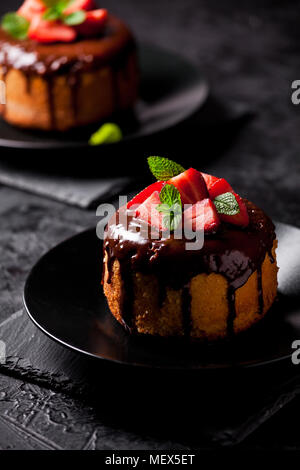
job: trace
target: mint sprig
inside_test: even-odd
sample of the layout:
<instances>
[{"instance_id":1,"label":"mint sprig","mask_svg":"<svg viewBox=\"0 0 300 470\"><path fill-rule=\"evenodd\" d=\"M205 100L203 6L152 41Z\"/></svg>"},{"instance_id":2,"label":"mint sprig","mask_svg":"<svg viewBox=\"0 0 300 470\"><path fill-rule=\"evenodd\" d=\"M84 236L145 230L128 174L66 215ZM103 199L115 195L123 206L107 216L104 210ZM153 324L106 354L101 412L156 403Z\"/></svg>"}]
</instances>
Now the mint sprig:
<instances>
[{"instance_id":1,"label":"mint sprig","mask_svg":"<svg viewBox=\"0 0 300 470\"><path fill-rule=\"evenodd\" d=\"M160 193L160 199L163 205L166 205L171 206L178 203L182 208L181 196L177 188L174 185L170 184L165 184L161 190Z\"/></svg>"},{"instance_id":2,"label":"mint sprig","mask_svg":"<svg viewBox=\"0 0 300 470\"><path fill-rule=\"evenodd\" d=\"M122 132L119 126L113 123L105 123L92 135L89 141L89 145L95 146L105 144L109 144L118 142L122 140L123 136Z\"/></svg>"},{"instance_id":3,"label":"mint sprig","mask_svg":"<svg viewBox=\"0 0 300 470\"><path fill-rule=\"evenodd\" d=\"M72 4L74 0L42 0L47 9L43 15L43 19L49 21L55 21L59 20L65 24L71 26L75 26L83 23L86 19L86 12L82 10L67 15L63 12ZM23 40L28 37L28 31L30 26L30 22L22 16L15 12L9 12L2 17L1 26L6 32L16 39Z\"/></svg>"},{"instance_id":4,"label":"mint sprig","mask_svg":"<svg viewBox=\"0 0 300 470\"><path fill-rule=\"evenodd\" d=\"M171 231L176 230L181 221L182 217L182 203L180 194L176 187L171 184L166 184L162 189L160 193L160 199L161 203L155 208L160 212L164 214L163 221L164 227Z\"/></svg>"},{"instance_id":5,"label":"mint sprig","mask_svg":"<svg viewBox=\"0 0 300 470\"><path fill-rule=\"evenodd\" d=\"M150 170L154 176L158 181L167 181L173 177L176 176L185 171L185 169L179 164L171 160L164 157L154 156L150 156L148 159L148 163Z\"/></svg>"},{"instance_id":6,"label":"mint sprig","mask_svg":"<svg viewBox=\"0 0 300 470\"><path fill-rule=\"evenodd\" d=\"M59 20L66 24L70 26L75 26L83 23L86 19L86 12L82 10L77 11L67 15L63 12L73 3L74 0L43 0L43 3L48 7L46 11L43 16L44 19L48 21L55 21Z\"/></svg>"},{"instance_id":7,"label":"mint sprig","mask_svg":"<svg viewBox=\"0 0 300 470\"><path fill-rule=\"evenodd\" d=\"M230 192L226 192L216 197L213 202L214 202L216 208L218 213L231 216L236 215L240 213L240 210L239 205L234 195Z\"/></svg>"},{"instance_id":8,"label":"mint sprig","mask_svg":"<svg viewBox=\"0 0 300 470\"><path fill-rule=\"evenodd\" d=\"M30 25L28 21L23 17L14 12L6 13L2 19L1 25L3 29L9 34L16 39L23 40L27 38L29 27Z\"/></svg>"},{"instance_id":9,"label":"mint sprig","mask_svg":"<svg viewBox=\"0 0 300 470\"><path fill-rule=\"evenodd\" d=\"M68 25L71 26L75 26L81 24L85 21L86 17L86 13L84 11L80 10L80 11L75 12L68 15L64 17L63 22Z\"/></svg>"},{"instance_id":10,"label":"mint sprig","mask_svg":"<svg viewBox=\"0 0 300 470\"><path fill-rule=\"evenodd\" d=\"M73 3L74 0L42 0L42 1L46 7L51 8L56 6L57 5L62 3L63 1L68 7L69 5L69 4Z\"/></svg>"},{"instance_id":11,"label":"mint sprig","mask_svg":"<svg viewBox=\"0 0 300 470\"><path fill-rule=\"evenodd\" d=\"M71 4L70 0L43 0L43 2L47 8L43 16L44 19L48 21L54 21L62 18L64 10Z\"/></svg>"}]
</instances>

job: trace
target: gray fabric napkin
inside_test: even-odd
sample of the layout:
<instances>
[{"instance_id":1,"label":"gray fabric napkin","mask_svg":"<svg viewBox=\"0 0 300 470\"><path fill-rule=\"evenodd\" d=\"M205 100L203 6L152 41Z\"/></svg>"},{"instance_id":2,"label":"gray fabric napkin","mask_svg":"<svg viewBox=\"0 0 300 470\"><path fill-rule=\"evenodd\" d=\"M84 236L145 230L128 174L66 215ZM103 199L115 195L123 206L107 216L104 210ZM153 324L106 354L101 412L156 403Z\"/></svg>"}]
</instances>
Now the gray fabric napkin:
<instances>
[{"instance_id":1,"label":"gray fabric napkin","mask_svg":"<svg viewBox=\"0 0 300 470\"><path fill-rule=\"evenodd\" d=\"M0 183L56 200L85 209L89 208L96 204L109 199L117 195L123 190L129 186L132 180L128 177L116 178L104 178L70 177L58 175L42 173L11 166L5 162L0 161Z\"/></svg>"}]
</instances>

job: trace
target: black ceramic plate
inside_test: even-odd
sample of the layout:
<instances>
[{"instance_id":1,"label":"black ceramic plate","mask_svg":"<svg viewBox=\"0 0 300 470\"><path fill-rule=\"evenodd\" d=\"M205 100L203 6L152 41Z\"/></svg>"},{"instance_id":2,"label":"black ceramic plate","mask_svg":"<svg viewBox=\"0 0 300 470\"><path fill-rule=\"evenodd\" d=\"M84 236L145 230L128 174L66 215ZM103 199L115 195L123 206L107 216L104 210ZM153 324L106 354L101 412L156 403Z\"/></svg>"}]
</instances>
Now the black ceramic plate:
<instances>
[{"instance_id":1,"label":"black ceramic plate","mask_svg":"<svg viewBox=\"0 0 300 470\"><path fill-rule=\"evenodd\" d=\"M196 341L192 343L182 339L164 339L141 336L135 337L128 335L109 312L100 284L102 264L102 242L96 238L94 230L85 232L70 239L53 249L41 259L33 269L26 283L24 299L26 309L33 322L50 337L67 346L78 351L98 358L129 365L174 369L210 369L260 365L289 358L292 352L291 343L300 336L300 230L291 226L277 223L277 232L279 243L278 253L279 275L279 299L273 311L255 327L232 342L215 346L203 346Z\"/></svg>"},{"instance_id":2,"label":"black ceramic plate","mask_svg":"<svg viewBox=\"0 0 300 470\"><path fill-rule=\"evenodd\" d=\"M193 65L178 55L152 45L141 45L139 49L140 53L141 82L140 99L136 105L134 113L110 118L109 121L117 122L121 127L124 133L124 141L140 138L165 130L183 121L195 113L206 100L208 93L208 86L199 72ZM83 147L87 145L90 136L98 128L100 123L90 127L61 134L29 131L16 128L0 120L0 146L11 148L21 148L38 149Z\"/></svg>"}]
</instances>

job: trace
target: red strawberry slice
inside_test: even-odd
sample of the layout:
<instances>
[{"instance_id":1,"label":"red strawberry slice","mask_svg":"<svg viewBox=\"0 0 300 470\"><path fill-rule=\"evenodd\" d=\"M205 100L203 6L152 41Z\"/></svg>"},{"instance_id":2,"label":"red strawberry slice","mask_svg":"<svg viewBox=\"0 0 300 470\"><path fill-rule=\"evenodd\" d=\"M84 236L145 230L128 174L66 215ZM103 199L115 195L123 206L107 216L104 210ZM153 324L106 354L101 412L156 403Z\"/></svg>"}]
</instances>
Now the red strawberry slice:
<instances>
[{"instance_id":1,"label":"red strawberry slice","mask_svg":"<svg viewBox=\"0 0 300 470\"><path fill-rule=\"evenodd\" d=\"M193 205L188 209L184 212L183 217L184 226L188 229L192 229L194 231L199 230L203 230L207 233L211 232L215 232L220 224L220 220L214 204L210 199L207 198Z\"/></svg>"},{"instance_id":2,"label":"red strawberry slice","mask_svg":"<svg viewBox=\"0 0 300 470\"><path fill-rule=\"evenodd\" d=\"M40 16L46 11L46 7L42 1L43 0L25 0L25 1L22 6L21 6L17 12L18 14L19 15L25 18L29 21L31 21L36 15Z\"/></svg>"},{"instance_id":3,"label":"red strawberry slice","mask_svg":"<svg viewBox=\"0 0 300 470\"><path fill-rule=\"evenodd\" d=\"M92 10L95 8L95 4L94 0L73 0L73 2L64 10L64 14L67 15L78 11L83 10L87 11Z\"/></svg>"},{"instance_id":4,"label":"red strawberry slice","mask_svg":"<svg viewBox=\"0 0 300 470\"><path fill-rule=\"evenodd\" d=\"M156 210L157 205L161 203L158 191L155 191L139 206L135 213L136 217L145 221L150 225L156 227L160 230L164 230L163 223L163 214Z\"/></svg>"},{"instance_id":5,"label":"red strawberry slice","mask_svg":"<svg viewBox=\"0 0 300 470\"><path fill-rule=\"evenodd\" d=\"M160 192L162 188L166 183L163 181L159 181L152 184L136 195L132 200L128 202L127 207L128 209L135 205L139 205L143 203L152 193L156 191Z\"/></svg>"},{"instance_id":6,"label":"red strawberry slice","mask_svg":"<svg viewBox=\"0 0 300 470\"><path fill-rule=\"evenodd\" d=\"M228 182L223 178L219 178L208 174L202 173L202 175L206 183L209 194L209 195L212 200L219 195L228 192L234 192L232 188Z\"/></svg>"},{"instance_id":7,"label":"red strawberry slice","mask_svg":"<svg viewBox=\"0 0 300 470\"><path fill-rule=\"evenodd\" d=\"M63 42L71 42L76 39L77 35L76 31L71 27L55 21L47 21L36 15L32 20L29 30L28 35L29 39L35 40L42 43Z\"/></svg>"},{"instance_id":8,"label":"red strawberry slice","mask_svg":"<svg viewBox=\"0 0 300 470\"><path fill-rule=\"evenodd\" d=\"M240 213L232 216L223 214L219 214L221 221L231 224L232 224L240 226L245 227L249 224L249 217L248 213L247 208L241 197L237 194L233 192L234 195L238 203L240 209Z\"/></svg>"},{"instance_id":9,"label":"red strawberry slice","mask_svg":"<svg viewBox=\"0 0 300 470\"><path fill-rule=\"evenodd\" d=\"M192 168L191 168L173 178L168 181L169 184L173 184L178 190L180 192L182 203L183 205L188 204L193 204L206 198L208 198L208 191L203 177L200 172Z\"/></svg>"},{"instance_id":10,"label":"red strawberry slice","mask_svg":"<svg viewBox=\"0 0 300 470\"><path fill-rule=\"evenodd\" d=\"M212 186L219 178L215 176L201 172L202 175L206 183L208 189L210 189Z\"/></svg>"},{"instance_id":11,"label":"red strawberry slice","mask_svg":"<svg viewBox=\"0 0 300 470\"><path fill-rule=\"evenodd\" d=\"M108 17L108 13L106 9L96 9L98 10L93 10L86 13L86 18L84 22L76 27L76 31L83 36L94 36L100 33L105 25Z\"/></svg>"}]
</instances>

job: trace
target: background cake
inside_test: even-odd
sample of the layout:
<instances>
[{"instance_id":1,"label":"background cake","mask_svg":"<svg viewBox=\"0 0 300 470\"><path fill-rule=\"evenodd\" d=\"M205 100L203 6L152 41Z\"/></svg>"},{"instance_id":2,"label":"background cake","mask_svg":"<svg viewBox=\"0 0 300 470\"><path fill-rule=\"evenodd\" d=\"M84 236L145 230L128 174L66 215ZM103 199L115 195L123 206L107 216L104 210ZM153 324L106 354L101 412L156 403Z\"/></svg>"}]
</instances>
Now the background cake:
<instances>
[{"instance_id":1,"label":"background cake","mask_svg":"<svg viewBox=\"0 0 300 470\"><path fill-rule=\"evenodd\" d=\"M4 17L0 31L0 79L6 83L6 104L0 106L0 112L6 121L17 126L47 130L63 130L94 123L106 118L115 112L131 108L136 100L138 91L138 72L135 40L126 25L103 9L97 9L93 0L75 0L62 10L57 19L51 21L51 9L47 7L47 1L37 0L26 0L23 5L16 14L9 14Z\"/></svg>"},{"instance_id":2,"label":"background cake","mask_svg":"<svg viewBox=\"0 0 300 470\"><path fill-rule=\"evenodd\" d=\"M205 232L203 248L195 251L186 250L186 239L176 239L173 232L167 239L164 235L164 221L158 213L151 221L160 233L159 238L146 237L144 227L149 225L145 208L151 211L150 203L156 198L155 193L162 189L166 183L162 181L154 183L118 212L117 217L108 224L104 246L104 262L103 285L110 309L115 318L131 332L165 336L188 336L211 340L228 337L245 330L262 318L272 306L277 294L277 268L275 251L277 244L273 222L253 203L239 197L225 180L190 169L170 179L167 184L176 187L185 203L200 204L204 206L199 224ZM184 218L184 211L181 218L187 224L190 219ZM125 224L124 213L128 216ZM191 225L196 220L192 216Z\"/></svg>"}]
</instances>

